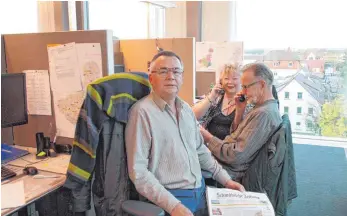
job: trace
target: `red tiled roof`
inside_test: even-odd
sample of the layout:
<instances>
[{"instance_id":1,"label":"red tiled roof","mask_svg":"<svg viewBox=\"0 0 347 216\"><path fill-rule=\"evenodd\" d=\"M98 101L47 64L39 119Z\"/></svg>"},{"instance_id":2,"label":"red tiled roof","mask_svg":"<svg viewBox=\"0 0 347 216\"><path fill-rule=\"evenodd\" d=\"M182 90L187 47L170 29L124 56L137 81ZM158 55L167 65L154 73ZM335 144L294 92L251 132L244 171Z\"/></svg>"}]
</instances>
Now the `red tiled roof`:
<instances>
[{"instance_id":1,"label":"red tiled roof","mask_svg":"<svg viewBox=\"0 0 347 216\"><path fill-rule=\"evenodd\" d=\"M322 71L324 70L324 66L325 62L324 60L306 60L307 65L309 70L310 71L315 68L320 68L321 72Z\"/></svg>"}]
</instances>

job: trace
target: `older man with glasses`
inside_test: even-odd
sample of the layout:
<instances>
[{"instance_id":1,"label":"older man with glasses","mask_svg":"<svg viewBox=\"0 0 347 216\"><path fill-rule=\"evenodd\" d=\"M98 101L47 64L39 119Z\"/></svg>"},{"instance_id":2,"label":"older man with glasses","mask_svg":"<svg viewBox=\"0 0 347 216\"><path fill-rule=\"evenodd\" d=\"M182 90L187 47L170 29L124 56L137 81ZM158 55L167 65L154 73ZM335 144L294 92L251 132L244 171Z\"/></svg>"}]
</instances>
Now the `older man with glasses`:
<instances>
[{"instance_id":1,"label":"older man with glasses","mask_svg":"<svg viewBox=\"0 0 347 216\"><path fill-rule=\"evenodd\" d=\"M272 86L274 78L270 69L265 65L261 63L251 63L242 68L243 73L241 77L242 91L235 97L239 97L242 93L246 97L247 103L254 105L253 109L242 119L246 105L235 98L236 104L236 114L235 119L239 119L240 123L237 128L233 130L223 141L211 135L209 132L202 128L200 130L208 147L216 158L221 162L223 166L234 180L240 181L250 165L251 161L255 158L257 152L267 141L280 125L282 121L279 111L277 102L274 98L272 92Z\"/></svg>"},{"instance_id":2,"label":"older man with glasses","mask_svg":"<svg viewBox=\"0 0 347 216\"><path fill-rule=\"evenodd\" d=\"M196 122L195 116L189 105L180 99L177 95L183 82L183 65L181 60L175 53L168 51L162 51L153 57L149 70L149 79L152 86L151 94L138 102L130 109L129 120L126 129L126 145L129 175L139 193L150 201L164 209L168 214L178 216L189 215L208 215L206 210L205 187L201 171L203 169L211 172L216 180L227 188L243 191L244 187L240 184L231 180L227 172L219 165L205 145Z\"/></svg>"}]
</instances>

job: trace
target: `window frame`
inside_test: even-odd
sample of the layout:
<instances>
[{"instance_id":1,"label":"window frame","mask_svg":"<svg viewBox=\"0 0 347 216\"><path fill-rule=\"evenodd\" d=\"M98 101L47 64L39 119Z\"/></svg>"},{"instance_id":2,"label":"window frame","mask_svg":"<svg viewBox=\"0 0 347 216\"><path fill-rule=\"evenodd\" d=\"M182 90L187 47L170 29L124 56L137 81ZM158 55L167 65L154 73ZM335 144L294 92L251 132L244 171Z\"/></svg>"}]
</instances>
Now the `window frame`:
<instances>
[{"instance_id":1,"label":"window frame","mask_svg":"<svg viewBox=\"0 0 347 216\"><path fill-rule=\"evenodd\" d=\"M300 106L301 107L297 107L297 111L296 114L298 115L302 115L302 107ZM300 112L298 112L299 110L300 108Z\"/></svg>"},{"instance_id":2,"label":"window frame","mask_svg":"<svg viewBox=\"0 0 347 216\"><path fill-rule=\"evenodd\" d=\"M298 100L302 100L303 98L303 92L297 92L297 98ZM298 96L301 94L301 97Z\"/></svg>"}]
</instances>

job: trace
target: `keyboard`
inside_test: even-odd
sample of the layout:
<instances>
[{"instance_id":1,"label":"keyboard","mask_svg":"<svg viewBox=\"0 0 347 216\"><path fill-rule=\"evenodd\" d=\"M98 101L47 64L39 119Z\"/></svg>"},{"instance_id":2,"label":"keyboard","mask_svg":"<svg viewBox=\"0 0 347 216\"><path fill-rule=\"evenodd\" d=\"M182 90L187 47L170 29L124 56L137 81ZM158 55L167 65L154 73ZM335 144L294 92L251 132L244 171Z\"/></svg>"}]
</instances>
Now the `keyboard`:
<instances>
[{"instance_id":1,"label":"keyboard","mask_svg":"<svg viewBox=\"0 0 347 216\"><path fill-rule=\"evenodd\" d=\"M3 166L1 166L1 181L11 178L17 175L16 174L16 173L9 169Z\"/></svg>"}]
</instances>

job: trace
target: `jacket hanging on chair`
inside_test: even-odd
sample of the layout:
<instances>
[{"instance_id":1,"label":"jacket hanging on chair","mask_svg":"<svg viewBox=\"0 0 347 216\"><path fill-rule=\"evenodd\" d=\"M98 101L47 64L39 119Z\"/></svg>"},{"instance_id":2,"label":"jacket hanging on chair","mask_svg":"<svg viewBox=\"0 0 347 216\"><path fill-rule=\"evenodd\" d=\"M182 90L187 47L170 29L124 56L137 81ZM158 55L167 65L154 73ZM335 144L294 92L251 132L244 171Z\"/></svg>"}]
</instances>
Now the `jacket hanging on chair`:
<instances>
[{"instance_id":1,"label":"jacket hanging on chair","mask_svg":"<svg viewBox=\"0 0 347 216\"><path fill-rule=\"evenodd\" d=\"M91 191L92 189L95 208L97 215L121 215L121 202L129 199L131 184L128 176L124 140L124 130L127 122L129 109L134 103L150 93L150 85L148 81L148 75L144 73L129 72L127 73L119 73L98 79L87 86L87 93L79 114L73 144L73 149L67 173L67 178L64 186L72 190L73 202L73 207L75 212L84 212L90 209Z\"/></svg>"}]
</instances>

